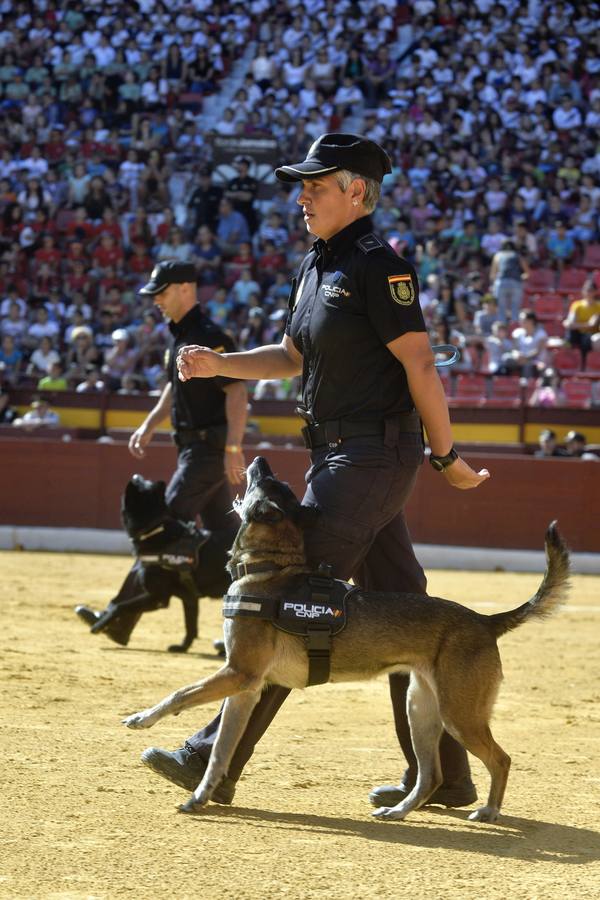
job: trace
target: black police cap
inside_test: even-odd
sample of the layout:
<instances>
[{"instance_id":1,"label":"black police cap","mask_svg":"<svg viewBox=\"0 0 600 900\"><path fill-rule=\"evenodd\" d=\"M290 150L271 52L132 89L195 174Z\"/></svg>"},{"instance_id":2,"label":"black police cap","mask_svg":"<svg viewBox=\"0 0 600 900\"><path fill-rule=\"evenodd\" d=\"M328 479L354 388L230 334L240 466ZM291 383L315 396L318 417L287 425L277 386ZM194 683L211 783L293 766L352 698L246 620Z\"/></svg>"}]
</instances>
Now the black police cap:
<instances>
[{"instance_id":1,"label":"black police cap","mask_svg":"<svg viewBox=\"0 0 600 900\"><path fill-rule=\"evenodd\" d=\"M185 263L174 260L166 260L158 263L154 268L151 274L150 279L146 285L140 289L138 293L146 295L155 295L161 293L171 284L196 283L197 279L195 266L191 263Z\"/></svg>"},{"instance_id":2,"label":"black police cap","mask_svg":"<svg viewBox=\"0 0 600 900\"><path fill-rule=\"evenodd\" d=\"M285 182L294 182L324 176L342 169L382 182L384 176L392 171L389 157L379 144L363 136L344 133L328 133L319 137L312 145L305 160L295 164L281 166L274 171L278 179Z\"/></svg>"}]
</instances>

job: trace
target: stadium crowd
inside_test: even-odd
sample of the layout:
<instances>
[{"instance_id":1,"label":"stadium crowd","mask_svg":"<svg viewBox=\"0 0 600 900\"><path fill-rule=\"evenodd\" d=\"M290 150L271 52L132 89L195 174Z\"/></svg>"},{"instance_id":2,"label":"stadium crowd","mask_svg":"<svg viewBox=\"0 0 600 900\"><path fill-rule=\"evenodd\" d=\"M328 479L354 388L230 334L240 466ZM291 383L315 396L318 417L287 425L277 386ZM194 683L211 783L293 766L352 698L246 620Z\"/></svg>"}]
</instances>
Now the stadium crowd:
<instances>
[{"instance_id":1,"label":"stadium crowd","mask_svg":"<svg viewBox=\"0 0 600 900\"><path fill-rule=\"evenodd\" d=\"M310 244L296 200L298 189L256 180L253 159L238 157L235 177L223 180L213 148L214 136L275 137L282 158L303 158L313 140L325 131L358 130L383 144L394 164L373 222L398 253L413 261L421 282L421 301L434 342L452 342L464 349L460 370L496 373L556 382L555 354L564 346L575 348L581 369L600 341L600 230L600 113L598 3L475 0L468 2L345 0L250 0L246 3L173 0L168 8L161 0L0 2L0 365L6 382L50 389L157 391L162 385L167 329L148 299L136 294L157 260L172 257L196 262L201 304L245 349L279 339L285 325L290 275ZM544 321L535 309L535 276L543 269L545 294L552 294L572 268L588 271ZM223 113L209 120L202 101L217 96L235 71L241 84Z\"/></svg>"}]
</instances>

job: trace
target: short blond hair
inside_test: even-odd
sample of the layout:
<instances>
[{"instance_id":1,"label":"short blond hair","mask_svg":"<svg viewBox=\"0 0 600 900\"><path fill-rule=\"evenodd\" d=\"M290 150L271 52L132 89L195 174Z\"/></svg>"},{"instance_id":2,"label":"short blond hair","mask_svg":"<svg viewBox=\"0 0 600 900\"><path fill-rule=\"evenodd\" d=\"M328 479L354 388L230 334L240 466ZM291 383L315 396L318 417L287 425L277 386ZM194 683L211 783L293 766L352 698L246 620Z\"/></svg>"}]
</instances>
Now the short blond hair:
<instances>
[{"instance_id":1,"label":"short blond hair","mask_svg":"<svg viewBox=\"0 0 600 900\"><path fill-rule=\"evenodd\" d=\"M335 173L336 180L341 190L345 193L353 181L359 179L365 183L365 191L363 203L367 212L372 212L375 208L380 197L381 191L381 186L379 182L374 179L342 169Z\"/></svg>"}]
</instances>

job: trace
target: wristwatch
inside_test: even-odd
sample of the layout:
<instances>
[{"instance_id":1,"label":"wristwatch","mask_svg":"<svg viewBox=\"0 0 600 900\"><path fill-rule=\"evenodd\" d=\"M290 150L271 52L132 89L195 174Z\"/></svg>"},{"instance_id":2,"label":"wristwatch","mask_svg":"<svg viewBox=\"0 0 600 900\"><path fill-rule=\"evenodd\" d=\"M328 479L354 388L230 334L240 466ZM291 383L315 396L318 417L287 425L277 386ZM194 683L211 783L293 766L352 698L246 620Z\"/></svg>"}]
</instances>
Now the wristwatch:
<instances>
[{"instance_id":1,"label":"wristwatch","mask_svg":"<svg viewBox=\"0 0 600 900\"><path fill-rule=\"evenodd\" d=\"M226 452L231 453L237 453L241 452L241 448L242 449L240 445L229 444L224 447Z\"/></svg>"},{"instance_id":2,"label":"wristwatch","mask_svg":"<svg viewBox=\"0 0 600 900\"><path fill-rule=\"evenodd\" d=\"M429 461L433 468L442 473L447 468L454 463L454 461L458 458L458 454L453 446L446 456L436 456L432 454L429 457Z\"/></svg>"}]
</instances>

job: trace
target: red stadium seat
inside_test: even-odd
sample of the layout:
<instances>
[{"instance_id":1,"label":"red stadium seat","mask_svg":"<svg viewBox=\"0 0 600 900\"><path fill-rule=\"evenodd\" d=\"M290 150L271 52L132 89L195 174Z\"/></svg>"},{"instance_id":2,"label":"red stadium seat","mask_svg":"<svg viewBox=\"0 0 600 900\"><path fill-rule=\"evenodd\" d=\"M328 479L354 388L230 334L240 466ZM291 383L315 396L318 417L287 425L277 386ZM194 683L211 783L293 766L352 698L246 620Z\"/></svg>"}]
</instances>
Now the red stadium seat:
<instances>
[{"instance_id":1,"label":"red stadium seat","mask_svg":"<svg viewBox=\"0 0 600 900\"><path fill-rule=\"evenodd\" d=\"M462 373L457 375L454 391L451 400L451 405L474 406L479 406L485 401L487 392L487 378L483 375L468 373Z\"/></svg>"},{"instance_id":2,"label":"red stadium seat","mask_svg":"<svg viewBox=\"0 0 600 900\"><path fill-rule=\"evenodd\" d=\"M203 285L198 288L197 296L200 304L204 306L213 296L216 290L216 286L210 285Z\"/></svg>"},{"instance_id":3,"label":"red stadium seat","mask_svg":"<svg viewBox=\"0 0 600 900\"><path fill-rule=\"evenodd\" d=\"M594 350L587 353L585 360L585 373L589 376L596 376L600 377L600 350Z\"/></svg>"},{"instance_id":4,"label":"red stadium seat","mask_svg":"<svg viewBox=\"0 0 600 900\"><path fill-rule=\"evenodd\" d=\"M600 244L596 243L597 244L587 244L584 251L584 255L581 264L583 268L590 270L600 269Z\"/></svg>"},{"instance_id":5,"label":"red stadium seat","mask_svg":"<svg viewBox=\"0 0 600 900\"><path fill-rule=\"evenodd\" d=\"M491 378L491 388L489 397L484 401L484 405L489 407L510 408L519 407L522 403L522 389L520 376L504 376L498 375Z\"/></svg>"},{"instance_id":6,"label":"red stadium seat","mask_svg":"<svg viewBox=\"0 0 600 900\"><path fill-rule=\"evenodd\" d=\"M576 378L565 378L562 383L562 389L564 392L567 407L583 408L587 408L591 405L592 393L592 382L590 379Z\"/></svg>"},{"instance_id":7,"label":"red stadium seat","mask_svg":"<svg viewBox=\"0 0 600 900\"><path fill-rule=\"evenodd\" d=\"M541 319L541 323L549 337L564 337L564 328L561 319Z\"/></svg>"},{"instance_id":8,"label":"red stadium seat","mask_svg":"<svg viewBox=\"0 0 600 900\"><path fill-rule=\"evenodd\" d=\"M527 293L538 291L553 291L556 281L556 275L555 270L544 268L538 269L531 269L528 277L524 283Z\"/></svg>"},{"instance_id":9,"label":"red stadium seat","mask_svg":"<svg viewBox=\"0 0 600 900\"><path fill-rule=\"evenodd\" d=\"M200 113L202 109L204 101L204 94L197 92L184 92L179 95L176 102L176 106L182 107L196 113Z\"/></svg>"},{"instance_id":10,"label":"red stadium seat","mask_svg":"<svg viewBox=\"0 0 600 900\"><path fill-rule=\"evenodd\" d=\"M557 291L564 294L579 293L581 290L585 281L588 276L588 272L583 269L570 268L563 270L558 281Z\"/></svg>"},{"instance_id":11,"label":"red stadium seat","mask_svg":"<svg viewBox=\"0 0 600 900\"><path fill-rule=\"evenodd\" d=\"M573 375L581 370L582 366L582 360L580 351L573 348L560 348L553 353L552 360L553 367L557 369L561 375Z\"/></svg>"},{"instance_id":12,"label":"red stadium seat","mask_svg":"<svg viewBox=\"0 0 600 900\"><path fill-rule=\"evenodd\" d=\"M540 293L532 297L529 304L538 317L538 319L557 319L561 320L565 314L565 302L564 297L554 293Z\"/></svg>"}]
</instances>

